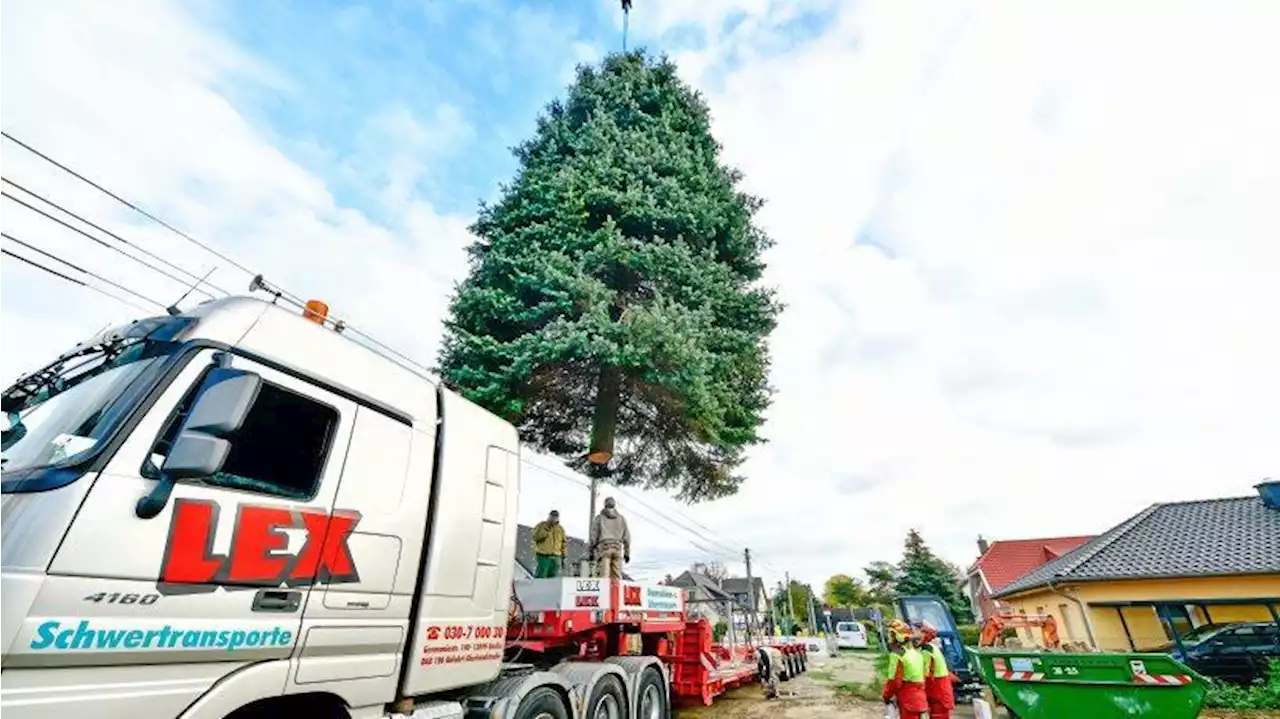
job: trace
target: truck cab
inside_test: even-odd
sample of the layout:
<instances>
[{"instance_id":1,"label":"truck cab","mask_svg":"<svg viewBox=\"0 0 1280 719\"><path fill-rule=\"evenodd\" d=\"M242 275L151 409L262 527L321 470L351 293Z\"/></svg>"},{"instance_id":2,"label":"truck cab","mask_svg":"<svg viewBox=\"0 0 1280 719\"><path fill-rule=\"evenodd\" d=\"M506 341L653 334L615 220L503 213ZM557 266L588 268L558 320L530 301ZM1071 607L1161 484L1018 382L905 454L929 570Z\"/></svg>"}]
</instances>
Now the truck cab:
<instances>
[{"instance_id":1,"label":"truck cab","mask_svg":"<svg viewBox=\"0 0 1280 719\"><path fill-rule=\"evenodd\" d=\"M341 335L310 307L300 314L259 298L235 297L205 303L189 312L140 320L90 338L5 390L3 460L0 661L3 713L11 719L76 716L216 718L266 712L316 716L382 716L392 703L483 685L501 674L511 589L520 471L518 436L513 426L413 371ZM457 702L432 708L431 717L462 716Z\"/></svg>"}]
</instances>

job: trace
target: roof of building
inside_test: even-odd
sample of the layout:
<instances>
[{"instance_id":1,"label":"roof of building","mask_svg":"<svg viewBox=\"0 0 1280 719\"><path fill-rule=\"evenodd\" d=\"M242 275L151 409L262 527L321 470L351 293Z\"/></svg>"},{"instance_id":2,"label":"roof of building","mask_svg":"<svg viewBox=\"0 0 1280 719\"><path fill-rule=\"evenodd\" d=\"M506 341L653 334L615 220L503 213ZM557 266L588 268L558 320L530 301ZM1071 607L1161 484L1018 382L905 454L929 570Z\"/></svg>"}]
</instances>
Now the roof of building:
<instances>
[{"instance_id":1,"label":"roof of building","mask_svg":"<svg viewBox=\"0 0 1280 719\"><path fill-rule=\"evenodd\" d=\"M985 553L970 567L969 574L980 570L990 592L995 593L1034 569L1071 551L1093 538L1092 536L1063 537L992 541Z\"/></svg>"},{"instance_id":2,"label":"roof of building","mask_svg":"<svg viewBox=\"0 0 1280 719\"><path fill-rule=\"evenodd\" d=\"M1204 576L1224 576L1280 573L1280 510L1266 507L1260 496L1155 504L1073 551L1034 570L1008 585L994 596L1003 597L1045 586L1050 582L1096 581L1145 578L1170 578Z\"/></svg>"},{"instance_id":3,"label":"roof of building","mask_svg":"<svg viewBox=\"0 0 1280 719\"><path fill-rule=\"evenodd\" d=\"M691 599L704 599L716 601L733 601L733 597L727 593L712 579L703 574L686 570L672 580L671 585L689 589L695 589L702 593L702 597L692 597Z\"/></svg>"},{"instance_id":4,"label":"roof of building","mask_svg":"<svg viewBox=\"0 0 1280 719\"><path fill-rule=\"evenodd\" d=\"M517 529L516 562L522 566L532 575L536 568L533 535L533 527L521 524ZM581 559L589 558L589 550L585 541L571 536L566 536L566 572L572 574ZM632 579L624 572L622 577L628 580Z\"/></svg>"},{"instance_id":5,"label":"roof of building","mask_svg":"<svg viewBox=\"0 0 1280 719\"><path fill-rule=\"evenodd\" d=\"M746 577L731 577L724 579L721 583L721 588L726 592L730 594L747 594L751 591ZM752 582L756 587L758 597L766 596L763 580L759 577L753 577Z\"/></svg>"}]
</instances>

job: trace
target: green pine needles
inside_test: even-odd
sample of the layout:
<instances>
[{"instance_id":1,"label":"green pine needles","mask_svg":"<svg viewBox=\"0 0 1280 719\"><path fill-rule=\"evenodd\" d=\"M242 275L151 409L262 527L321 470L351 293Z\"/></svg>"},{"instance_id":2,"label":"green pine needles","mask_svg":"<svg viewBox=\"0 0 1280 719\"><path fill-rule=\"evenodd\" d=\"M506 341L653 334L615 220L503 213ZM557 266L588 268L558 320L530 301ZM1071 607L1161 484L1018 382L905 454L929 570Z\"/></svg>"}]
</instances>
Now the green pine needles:
<instances>
[{"instance_id":1,"label":"green pine needles","mask_svg":"<svg viewBox=\"0 0 1280 719\"><path fill-rule=\"evenodd\" d=\"M535 136L513 150L522 166L495 205L483 204L471 231L480 239L469 248L471 270L454 295L440 359L441 377L467 397L518 425L524 442L593 469L619 484L672 489L689 502L732 495L744 479L736 473L747 448L764 441L759 432L769 400L767 339L781 309L772 290L759 285L769 238L752 222L763 201L737 189L742 174L720 163L720 147L711 134L708 108L697 93L680 81L673 63L633 52L609 56L600 67L581 67L566 99L552 102L538 121Z\"/></svg>"}]
</instances>

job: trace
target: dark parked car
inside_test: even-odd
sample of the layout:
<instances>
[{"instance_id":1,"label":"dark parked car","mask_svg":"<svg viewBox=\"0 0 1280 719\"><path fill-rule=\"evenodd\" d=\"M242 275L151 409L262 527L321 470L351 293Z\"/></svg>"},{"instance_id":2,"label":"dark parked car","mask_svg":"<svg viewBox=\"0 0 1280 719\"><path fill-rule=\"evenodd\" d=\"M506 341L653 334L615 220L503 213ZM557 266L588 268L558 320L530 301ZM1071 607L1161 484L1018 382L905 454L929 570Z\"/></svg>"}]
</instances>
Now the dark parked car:
<instances>
[{"instance_id":1,"label":"dark parked car","mask_svg":"<svg viewBox=\"0 0 1280 719\"><path fill-rule=\"evenodd\" d=\"M1218 624L1201 626L1181 638L1183 652L1174 644L1167 645L1164 650L1206 676L1236 683L1245 684L1266 678L1269 662L1280 658L1280 626L1267 622L1252 622L1248 623Z\"/></svg>"}]
</instances>

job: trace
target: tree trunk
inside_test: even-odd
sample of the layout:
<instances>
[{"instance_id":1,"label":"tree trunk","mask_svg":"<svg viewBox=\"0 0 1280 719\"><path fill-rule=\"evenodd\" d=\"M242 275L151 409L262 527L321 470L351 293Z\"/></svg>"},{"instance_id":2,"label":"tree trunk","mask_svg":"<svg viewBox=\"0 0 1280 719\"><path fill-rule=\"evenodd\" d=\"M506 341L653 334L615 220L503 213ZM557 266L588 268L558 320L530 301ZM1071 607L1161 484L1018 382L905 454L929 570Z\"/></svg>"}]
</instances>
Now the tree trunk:
<instances>
[{"instance_id":1,"label":"tree trunk","mask_svg":"<svg viewBox=\"0 0 1280 719\"><path fill-rule=\"evenodd\" d=\"M607 366L601 369L599 376L588 460L591 464L603 466L607 465L613 455L620 403L621 385L621 374L618 368Z\"/></svg>"}]
</instances>

